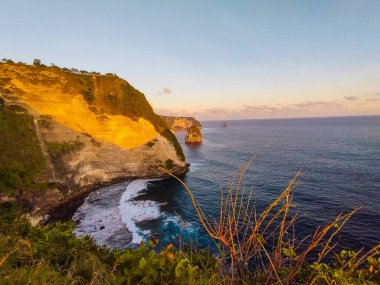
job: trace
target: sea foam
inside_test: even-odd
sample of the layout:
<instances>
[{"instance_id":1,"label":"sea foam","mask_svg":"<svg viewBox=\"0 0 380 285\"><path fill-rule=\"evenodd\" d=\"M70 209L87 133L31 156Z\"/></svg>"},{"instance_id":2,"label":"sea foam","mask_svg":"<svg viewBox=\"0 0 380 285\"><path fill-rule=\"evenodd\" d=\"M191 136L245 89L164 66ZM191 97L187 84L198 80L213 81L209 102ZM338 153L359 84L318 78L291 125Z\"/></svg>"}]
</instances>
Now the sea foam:
<instances>
[{"instance_id":1,"label":"sea foam","mask_svg":"<svg viewBox=\"0 0 380 285\"><path fill-rule=\"evenodd\" d=\"M102 188L89 194L82 205L77 210L72 219L76 222L75 234L80 237L83 236L88 235L92 237L98 245L107 245L111 247L124 248L128 242L128 237L124 235L126 231L125 226L120 216L118 209L118 202L123 192L125 191L127 183L122 183L111 186Z\"/></svg>"},{"instance_id":2,"label":"sea foam","mask_svg":"<svg viewBox=\"0 0 380 285\"><path fill-rule=\"evenodd\" d=\"M137 223L156 219L160 217L160 203L153 201L149 200L145 200L137 201L133 199L137 198L143 190L146 190L147 186L150 181L155 181L152 179L139 179L131 182L127 187L124 193L122 194L119 205L119 210L122 221L123 221L128 229L132 234L132 242L137 244L141 242L146 236L150 234L150 231L144 231L140 229L137 225Z\"/></svg>"}]
</instances>

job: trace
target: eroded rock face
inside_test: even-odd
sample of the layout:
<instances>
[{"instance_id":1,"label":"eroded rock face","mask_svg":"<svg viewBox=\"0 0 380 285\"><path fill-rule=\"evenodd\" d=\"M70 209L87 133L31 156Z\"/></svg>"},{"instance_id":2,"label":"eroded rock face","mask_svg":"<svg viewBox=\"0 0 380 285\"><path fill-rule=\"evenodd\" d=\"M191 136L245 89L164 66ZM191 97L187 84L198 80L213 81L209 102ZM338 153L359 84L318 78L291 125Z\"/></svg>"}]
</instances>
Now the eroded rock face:
<instances>
[{"instance_id":1,"label":"eroded rock face","mask_svg":"<svg viewBox=\"0 0 380 285\"><path fill-rule=\"evenodd\" d=\"M0 64L0 97L4 98L7 104L22 105L34 119L34 125L40 147L45 157L48 174L44 176L44 181L59 185L60 192L56 196L63 200L88 188L98 187L119 181L135 178L165 177L166 173L159 167L165 167L170 160L170 172L177 174L186 172L187 167L181 147L163 120L154 112L142 93L135 89L122 79L115 76L108 76L71 73L55 67L35 67L23 64ZM36 206L43 207L47 193ZM56 203L52 201L48 206Z\"/></svg>"},{"instance_id":2,"label":"eroded rock face","mask_svg":"<svg viewBox=\"0 0 380 285\"><path fill-rule=\"evenodd\" d=\"M158 166L164 166L168 159L172 160L174 165L173 170L178 173L185 170L186 166L184 162L179 159L173 146L166 138L159 134L152 140L141 146L129 149L109 142L100 140L88 134L76 132L57 122L51 120L43 125L39 124L38 127L43 139L43 143L47 144L49 150L49 145L53 144L66 142L75 143L78 147L66 152L62 152L55 155L50 153L56 181L62 184L66 184L71 191L85 187L96 185L108 184L110 182L129 178L142 177L150 178L155 177L159 177L163 175Z\"/></svg>"},{"instance_id":3,"label":"eroded rock face","mask_svg":"<svg viewBox=\"0 0 380 285\"><path fill-rule=\"evenodd\" d=\"M196 143L200 143L204 140L203 139L200 129L194 126L191 126L188 130L185 139L185 143L190 144Z\"/></svg>"}]
</instances>

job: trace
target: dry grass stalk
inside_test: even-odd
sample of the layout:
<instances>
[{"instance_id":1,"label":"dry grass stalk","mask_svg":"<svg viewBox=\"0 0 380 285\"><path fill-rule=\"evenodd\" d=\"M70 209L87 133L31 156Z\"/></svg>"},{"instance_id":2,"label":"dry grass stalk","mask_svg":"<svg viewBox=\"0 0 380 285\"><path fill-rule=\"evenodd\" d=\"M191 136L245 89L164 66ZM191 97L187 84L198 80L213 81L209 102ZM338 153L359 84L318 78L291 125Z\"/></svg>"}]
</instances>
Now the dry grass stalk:
<instances>
[{"instance_id":1,"label":"dry grass stalk","mask_svg":"<svg viewBox=\"0 0 380 285\"><path fill-rule=\"evenodd\" d=\"M300 174L299 170L280 195L260 213L257 213L253 198L253 188L247 193L245 187L242 187L245 172L253 162L254 157L236 173L230 183L226 193L221 192L219 215L218 219L212 219L206 216L199 205L192 192L183 181L171 173L166 171L171 176L177 179L187 191L195 208L197 214L202 225L210 237L221 244L229 255L230 273L233 281L245 282L249 276L249 266L253 264L263 272L265 277L265 284L290 284L295 279L306 259L313 250L319 252L317 260L322 260L334 247L332 240L339 232L344 225L358 209L352 211L346 214L341 213L327 225L318 228L315 233L299 242L295 239L294 228L298 213L291 212L293 193ZM369 252L363 258L370 256ZM280 270L286 268L285 273Z\"/></svg>"},{"instance_id":2,"label":"dry grass stalk","mask_svg":"<svg viewBox=\"0 0 380 285\"><path fill-rule=\"evenodd\" d=\"M32 258L33 258L32 251L32 247L29 241L28 241L24 239L19 239L17 244L16 247L4 255L0 260L0 268L5 263L10 256L18 251L23 250L24 253Z\"/></svg>"}]
</instances>

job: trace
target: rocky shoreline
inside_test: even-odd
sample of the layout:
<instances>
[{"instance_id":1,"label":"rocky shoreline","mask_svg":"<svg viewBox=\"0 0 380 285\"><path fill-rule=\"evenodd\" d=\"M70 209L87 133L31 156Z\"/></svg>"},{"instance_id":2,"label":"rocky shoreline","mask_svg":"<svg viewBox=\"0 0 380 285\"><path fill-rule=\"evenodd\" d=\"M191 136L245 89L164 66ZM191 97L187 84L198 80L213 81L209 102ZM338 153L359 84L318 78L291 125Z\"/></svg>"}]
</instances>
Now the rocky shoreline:
<instances>
[{"instance_id":1,"label":"rocky shoreline","mask_svg":"<svg viewBox=\"0 0 380 285\"><path fill-rule=\"evenodd\" d=\"M56 205L48 209L42 209L36 212L29 216L32 223L36 224L47 225L45 224L61 221L67 221L71 220L74 214L77 210L83 203L87 196L93 192L101 188L107 187L112 185L124 182L130 182L137 179L148 179L167 178L171 177L167 175L158 175L147 177L141 176L125 177L114 179L105 183L101 183L86 187L76 193L69 196L63 199ZM186 174L189 170L190 164L186 164L186 168L179 171L175 172L175 175L180 176Z\"/></svg>"}]
</instances>

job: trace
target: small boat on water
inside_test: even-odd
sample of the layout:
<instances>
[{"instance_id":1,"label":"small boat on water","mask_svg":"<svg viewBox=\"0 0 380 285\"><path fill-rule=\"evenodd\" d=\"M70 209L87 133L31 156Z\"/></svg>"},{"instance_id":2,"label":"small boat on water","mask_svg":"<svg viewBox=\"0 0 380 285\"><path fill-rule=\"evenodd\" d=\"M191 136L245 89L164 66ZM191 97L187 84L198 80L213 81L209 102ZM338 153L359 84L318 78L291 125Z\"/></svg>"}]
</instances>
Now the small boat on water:
<instances>
[{"instance_id":1,"label":"small boat on water","mask_svg":"<svg viewBox=\"0 0 380 285\"><path fill-rule=\"evenodd\" d=\"M226 122L222 122L221 125L221 127L227 127L227 123Z\"/></svg>"}]
</instances>

